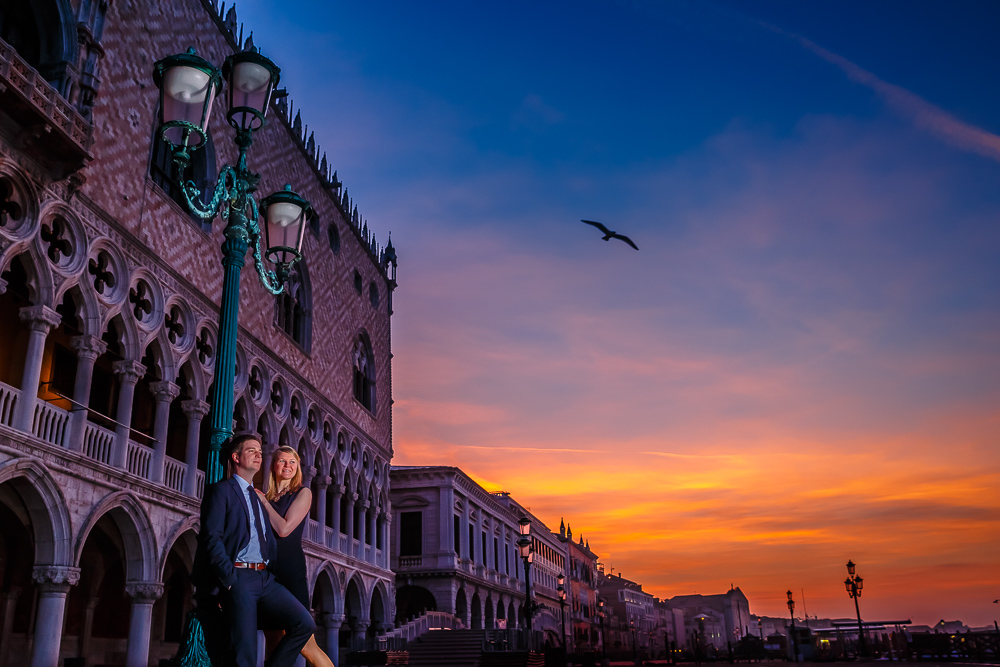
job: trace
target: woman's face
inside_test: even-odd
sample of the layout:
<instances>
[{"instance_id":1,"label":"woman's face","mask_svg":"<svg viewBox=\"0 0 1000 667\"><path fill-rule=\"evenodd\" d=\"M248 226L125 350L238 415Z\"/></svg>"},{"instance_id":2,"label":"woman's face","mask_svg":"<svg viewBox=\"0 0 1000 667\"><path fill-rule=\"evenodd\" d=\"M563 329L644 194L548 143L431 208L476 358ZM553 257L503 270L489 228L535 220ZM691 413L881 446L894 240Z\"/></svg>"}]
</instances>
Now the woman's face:
<instances>
[{"instance_id":1,"label":"woman's face","mask_svg":"<svg viewBox=\"0 0 1000 667\"><path fill-rule=\"evenodd\" d=\"M277 479L287 481L292 479L297 472L298 464L294 455L290 453L282 452L278 452L273 463L273 471Z\"/></svg>"}]
</instances>

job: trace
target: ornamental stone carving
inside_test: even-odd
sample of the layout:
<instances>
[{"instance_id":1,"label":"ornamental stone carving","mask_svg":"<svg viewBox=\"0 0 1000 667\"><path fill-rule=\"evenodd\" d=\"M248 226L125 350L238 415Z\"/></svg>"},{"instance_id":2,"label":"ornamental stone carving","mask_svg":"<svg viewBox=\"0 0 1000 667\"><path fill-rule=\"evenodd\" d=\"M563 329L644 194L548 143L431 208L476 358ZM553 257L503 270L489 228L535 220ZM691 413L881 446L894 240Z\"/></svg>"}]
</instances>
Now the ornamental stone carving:
<instances>
[{"instance_id":1,"label":"ornamental stone carving","mask_svg":"<svg viewBox=\"0 0 1000 667\"><path fill-rule=\"evenodd\" d=\"M164 591L164 585L159 583L151 582L130 582L125 584L125 593L136 602L143 603L153 603L161 597Z\"/></svg>"},{"instance_id":2,"label":"ornamental stone carving","mask_svg":"<svg viewBox=\"0 0 1000 667\"><path fill-rule=\"evenodd\" d=\"M32 578L36 583L42 593L67 593L70 587L79 583L81 569L67 566L43 565L34 567L32 573Z\"/></svg>"}]
</instances>

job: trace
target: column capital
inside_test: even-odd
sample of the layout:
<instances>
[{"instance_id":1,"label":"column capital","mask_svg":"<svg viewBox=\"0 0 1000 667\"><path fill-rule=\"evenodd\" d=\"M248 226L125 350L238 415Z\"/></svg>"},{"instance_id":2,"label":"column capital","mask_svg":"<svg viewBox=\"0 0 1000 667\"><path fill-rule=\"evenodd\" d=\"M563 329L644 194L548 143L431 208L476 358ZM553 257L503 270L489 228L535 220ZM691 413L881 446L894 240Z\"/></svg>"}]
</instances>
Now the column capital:
<instances>
[{"instance_id":1,"label":"column capital","mask_svg":"<svg viewBox=\"0 0 1000 667\"><path fill-rule=\"evenodd\" d=\"M339 629L345 620L345 614L327 613L323 613L321 617L324 627L331 629Z\"/></svg>"},{"instance_id":2,"label":"column capital","mask_svg":"<svg viewBox=\"0 0 1000 667\"><path fill-rule=\"evenodd\" d=\"M134 602L151 604L157 600L163 595L164 589L164 585L156 582L127 582L125 586L125 592L132 598Z\"/></svg>"},{"instance_id":3,"label":"column capital","mask_svg":"<svg viewBox=\"0 0 1000 667\"><path fill-rule=\"evenodd\" d=\"M25 307L20 309L19 314L20 320L28 324L30 331L39 331L46 333L61 322L61 317L55 310L43 305Z\"/></svg>"},{"instance_id":4,"label":"column capital","mask_svg":"<svg viewBox=\"0 0 1000 667\"><path fill-rule=\"evenodd\" d=\"M180 387L176 384L167 380L153 381L149 384L151 392L158 401L171 402L180 394Z\"/></svg>"},{"instance_id":5,"label":"column capital","mask_svg":"<svg viewBox=\"0 0 1000 667\"><path fill-rule=\"evenodd\" d=\"M112 368L115 374L121 376L123 382L130 382L134 383L144 376L147 369L144 365L137 361L131 360L121 360L113 363Z\"/></svg>"},{"instance_id":6,"label":"column capital","mask_svg":"<svg viewBox=\"0 0 1000 667\"><path fill-rule=\"evenodd\" d=\"M336 497L342 497L345 491L345 487L340 484L332 484L330 491Z\"/></svg>"},{"instance_id":7,"label":"column capital","mask_svg":"<svg viewBox=\"0 0 1000 667\"><path fill-rule=\"evenodd\" d=\"M320 475L316 477L315 481L317 485L320 489L325 489L329 487L332 481L331 477L327 475Z\"/></svg>"},{"instance_id":8,"label":"column capital","mask_svg":"<svg viewBox=\"0 0 1000 667\"><path fill-rule=\"evenodd\" d=\"M196 399L181 401L180 407L189 420L195 418L202 419L210 412L210 405L204 401Z\"/></svg>"},{"instance_id":9,"label":"column capital","mask_svg":"<svg viewBox=\"0 0 1000 667\"><path fill-rule=\"evenodd\" d=\"M43 592L67 593L70 586L76 585L79 581L81 569L75 567L51 565L43 565L32 568L32 578Z\"/></svg>"},{"instance_id":10,"label":"column capital","mask_svg":"<svg viewBox=\"0 0 1000 667\"><path fill-rule=\"evenodd\" d=\"M79 359L95 360L107 350L107 344L101 338L94 336L84 334L70 338L70 344Z\"/></svg>"}]
</instances>

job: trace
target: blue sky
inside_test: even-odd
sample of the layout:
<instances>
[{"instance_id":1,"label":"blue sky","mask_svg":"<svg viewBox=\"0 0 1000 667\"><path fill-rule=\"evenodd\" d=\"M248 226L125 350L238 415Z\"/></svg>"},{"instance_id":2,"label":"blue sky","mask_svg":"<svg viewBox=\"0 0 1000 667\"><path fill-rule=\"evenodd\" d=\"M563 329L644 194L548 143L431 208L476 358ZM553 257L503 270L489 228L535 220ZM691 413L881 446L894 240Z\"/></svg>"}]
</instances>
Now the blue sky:
<instances>
[{"instance_id":1,"label":"blue sky","mask_svg":"<svg viewBox=\"0 0 1000 667\"><path fill-rule=\"evenodd\" d=\"M401 261L393 327L395 462L457 464L489 486L506 488L555 526L564 515L604 558L661 597L743 586L755 613L782 614L785 589L805 588L811 613L839 616L853 612L840 584L848 557L865 566L872 614L933 622L945 616L986 625L1000 581L990 557L1000 546L997 435L1000 389L1000 39L1000 4L983 2L625 2L584 0L523 2L241 3L237 10L259 46L280 65L291 97L381 243L390 231ZM602 241L580 218L599 220L635 239L641 250Z\"/></svg>"}]
</instances>

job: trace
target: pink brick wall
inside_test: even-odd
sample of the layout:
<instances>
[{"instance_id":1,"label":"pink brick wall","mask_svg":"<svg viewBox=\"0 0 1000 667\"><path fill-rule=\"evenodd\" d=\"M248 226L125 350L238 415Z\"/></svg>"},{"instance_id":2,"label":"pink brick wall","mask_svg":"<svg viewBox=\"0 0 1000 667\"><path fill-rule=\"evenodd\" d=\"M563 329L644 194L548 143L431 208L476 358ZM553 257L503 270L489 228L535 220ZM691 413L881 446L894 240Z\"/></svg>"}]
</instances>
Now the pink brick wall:
<instances>
[{"instance_id":1,"label":"pink brick wall","mask_svg":"<svg viewBox=\"0 0 1000 667\"><path fill-rule=\"evenodd\" d=\"M273 299L258 282L249 254L242 280L240 322L244 330L340 408L344 414L385 448L391 447L391 371L387 281L304 156L287 126L272 109L267 126L255 135L248 165L262 176L259 193L263 196L288 184L312 203L321 218L319 239L306 231L304 254L312 288L312 348L308 355L273 324ZM215 304L220 303L222 220L215 219L210 236L202 231L147 176L158 95L151 74L155 60L195 47L199 55L220 66L232 48L199 0L137 0L110 4L103 41L105 51L100 90L94 110L95 158L83 171L87 181L80 191ZM354 338L363 328L370 336L376 360L377 412L374 418L353 399L351 350ZM236 161L236 149L225 117L224 98L216 101L210 125L216 152L216 168ZM327 241L327 225L336 225L341 239L341 251L335 256ZM378 286L381 304L374 309L368 299L368 286L373 280ZM364 293L359 296L352 285L355 268L363 277Z\"/></svg>"}]
</instances>

